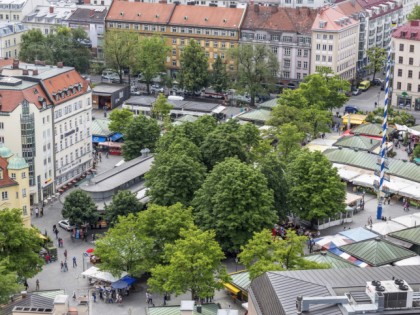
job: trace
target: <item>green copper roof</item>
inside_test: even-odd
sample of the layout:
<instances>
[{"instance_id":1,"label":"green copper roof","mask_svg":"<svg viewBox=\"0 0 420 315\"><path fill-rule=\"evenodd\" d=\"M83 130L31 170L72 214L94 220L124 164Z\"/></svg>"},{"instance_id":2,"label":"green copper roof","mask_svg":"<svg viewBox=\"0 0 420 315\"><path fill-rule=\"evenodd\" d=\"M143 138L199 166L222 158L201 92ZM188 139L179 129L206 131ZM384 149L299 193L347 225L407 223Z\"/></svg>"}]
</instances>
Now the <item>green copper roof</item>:
<instances>
[{"instance_id":1,"label":"green copper roof","mask_svg":"<svg viewBox=\"0 0 420 315\"><path fill-rule=\"evenodd\" d=\"M419 245L420 245L420 226L416 227L415 227L395 232L389 234L390 236L407 242L412 244Z\"/></svg>"},{"instance_id":2,"label":"green copper roof","mask_svg":"<svg viewBox=\"0 0 420 315\"><path fill-rule=\"evenodd\" d=\"M340 247L341 250L361 260L374 267L376 267L392 263L407 258L416 256L416 253L378 238L374 239L346 245Z\"/></svg>"},{"instance_id":3,"label":"green copper roof","mask_svg":"<svg viewBox=\"0 0 420 315\"><path fill-rule=\"evenodd\" d=\"M237 272L229 274L231 278L231 279L230 283L238 288L242 289L246 291L248 290L251 283L251 281L249 277L249 272L245 270L243 271Z\"/></svg>"},{"instance_id":4,"label":"green copper roof","mask_svg":"<svg viewBox=\"0 0 420 315\"><path fill-rule=\"evenodd\" d=\"M110 131L108 127L110 121L106 119L96 119L92 121L92 123L91 128L93 137L94 136L98 136L109 137L113 132Z\"/></svg>"},{"instance_id":5,"label":"green copper roof","mask_svg":"<svg viewBox=\"0 0 420 315\"><path fill-rule=\"evenodd\" d=\"M378 169L377 161L378 155L368 153L364 151L357 151L350 149L343 148L341 149L328 149L322 152L331 162L336 163L354 166L374 171L374 170ZM389 170L386 172L392 175L410 180L420 183L420 166L414 163L390 158L388 158L389 164Z\"/></svg>"},{"instance_id":6,"label":"green copper roof","mask_svg":"<svg viewBox=\"0 0 420 315\"><path fill-rule=\"evenodd\" d=\"M356 134L357 133L365 135L381 137L382 133L382 125L380 124L372 124L368 123L370 124L363 124L358 126L353 129L352 128L352 133ZM396 130L395 129L391 127L388 126L388 130L387 133L389 134Z\"/></svg>"},{"instance_id":7,"label":"green copper roof","mask_svg":"<svg viewBox=\"0 0 420 315\"><path fill-rule=\"evenodd\" d=\"M318 263L325 263L331 265L331 268L333 269L348 268L352 268L357 266L335 255L328 252L322 252L322 253L305 256L304 259Z\"/></svg>"},{"instance_id":8,"label":"green copper roof","mask_svg":"<svg viewBox=\"0 0 420 315\"><path fill-rule=\"evenodd\" d=\"M278 98L274 98L276 99L269 100L258 105L259 108L262 108L271 110L276 106L278 105Z\"/></svg>"},{"instance_id":9,"label":"green copper roof","mask_svg":"<svg viewBox=\"0 0 420 315\"><path fill-rule=\"evenodd\" d=\"M12 157L8 160L8 164L7 168L11 170L18 170L28 168L29 166L24 158L18 157Z\"/></svg>"},{"instance_id":10,"label":"green copper roof","mask_svg":"<svg viewBox=\"0 0 420 315\"><path fill-rule=\"evenodd\" d=\"M363 150L366 151L371 151L377 147L380 143L380 141L375 139L365 137L357 135L353 136L344 136L337 140L332 146L352 148Z\"/></svg>"},{"instance_id":11,"label":"green copper roof","mask_svg":"<svg viewBox=\"0 0 420 315\"><path fill-rule=\"evenodd\" d=\"M1 146L0 149L0 157L6 158L6 159L12 156L13 154L10 149L6 148L8 147Z\"/></svg>"},{"instance_id":12,"label":"green copper roof","mask_svg":"<svg viewBox=\"0 0 420 315\"><path fill-rule=\"evenodd\" d=\"M239 115L236 117L240 120L242 120L254 122L264 123L269 120L271 115L271 111L266 109L255 109L257 110L252 110Z\"/></svg>"},{"instance_id":13,"label":"green copper roof","mask_svg":"<svg viewBox=\"0 0 420 315\"><path fill-rule=\"evenodd\" d=\"M147 314L150 315L180 315L181 313L179 304L178 306L170 306L152 307L147 309ZM203 304L202 307L202 311L203 312L199 313L196 311L193 312L193 315L217 315L217 310L219 309L218 305L214 304Z\"/></svg>"}]
</instances>

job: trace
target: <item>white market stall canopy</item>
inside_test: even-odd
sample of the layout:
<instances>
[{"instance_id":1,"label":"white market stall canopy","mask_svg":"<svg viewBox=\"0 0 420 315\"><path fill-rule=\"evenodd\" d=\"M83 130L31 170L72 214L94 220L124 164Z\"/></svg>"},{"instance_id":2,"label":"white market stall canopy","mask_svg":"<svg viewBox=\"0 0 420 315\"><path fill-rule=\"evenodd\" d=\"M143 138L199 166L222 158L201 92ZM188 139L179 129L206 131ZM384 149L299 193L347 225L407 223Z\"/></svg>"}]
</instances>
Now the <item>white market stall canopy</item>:
<instances>
[{"instance_id":1,"label":"white market stall canopy","mask_svg":"<svg viewBox=\"0 0 420 315\"><path fill-rule=\"evenodd\" d=\"M419 226L420 224L420 214L418 213L413 213L415 214L406 215L394 218L391 220L408 227L412 227Z\"/></svg>"},{"instance_id":2,"label":"white market stall canopy","mask_svg":"<svg viewBox=\"0 0 420 315\"><path fill-rule=\"evenodd\" d=\"M117 281L127 275L127 273L126 272L122 272L121 276L118 278L114 277L111 273L103 271L100 271L98 267L93 266L88 269L82 273L82 275L88 278L92 278L103 281L112 283Z\"/></svg>"},{"instance_id":3,"label":"white market stall canopy","mask_svg":"<svg viewBox=\"0 0 420 315\"><path fill-rule=\"evenodd\" d=\"M346 194L346 198L345 203L346 205L350 205L360 200L362 200L363 197L360 195L358 195L353 193L347 192Z\"/></svg>"},{"instance_id":4,"label":"white market stall canopy","mask_svg":"<svg viewBox=\"0 0 420 315\"><path fill-rule=\"evenodd\" d=\"M393 264L395 266L401 266L416 265L420 265L420 256L415 256L413 257L412 257L398 261Z\"/></svg>"},{"instance_id":5,"label":"white market stall canopy","mask_svg":"<svg viewBox=\"0 0 420 315\"><path fill-rule=\"evenodd\" d=\"M333 167L336 167L339 175L343 180L350 181L354 178L359 176L364 173L368 172L370 172L356 167L355 167L342 164L333 163Z\"/></svg>"},{"instance_id":6,"label":"white market stall canopy","mask_svg":"<svg viewBox=\"0 0 420 315\"><path fill-rule=\"evenodd\" d=\"M384 221L372 224L372 228L368 227L366 228L370 230L371 230L376 233L382 235L386 235L390 233L406 229L407 227L399 223L392 221L387 220L389 221Z\"/></svg>"},{"instance_id":7,"label":"white market stall canopy","mask_svg":"<svg viewBox=\"0 0 420 315\"><path fill-rule=\"evenodd\" d=\"M404 125L400 125L396 124L395 125L398 131L405 131L411 134L418 136L420 136L420 132L410 128Z\"/></svg>"}]
</instances>

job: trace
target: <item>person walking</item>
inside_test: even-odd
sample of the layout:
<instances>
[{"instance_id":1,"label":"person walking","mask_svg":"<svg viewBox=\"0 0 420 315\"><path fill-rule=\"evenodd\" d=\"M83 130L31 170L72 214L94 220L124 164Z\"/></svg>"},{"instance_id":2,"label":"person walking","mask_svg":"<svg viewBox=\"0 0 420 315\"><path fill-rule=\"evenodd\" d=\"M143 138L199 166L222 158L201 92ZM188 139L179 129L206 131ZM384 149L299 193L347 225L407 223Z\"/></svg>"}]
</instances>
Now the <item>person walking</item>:
<instances>
[{"instance_id":1,"label":"person walking","mask_svg":"<svg viewBox=\"0 0 420 315\"><path fill-rule=\"evenodd\" d=\"M96 292L94 291L93 290L92 295L94 303L96 303Z\"/></svg>"},{"instance_id":2,"label":"person walking","mask_svg":"<svg viewBox=\"0 0 420 315\"><path fill-rule=\"evenodd\" d=\"M27 281L26 278L24 282L25 290L26 291L28 291L29 286Z\"/></svg>"},{"instance_id":3,"label":"person walking","mask_svg":"<svg viewBox=\"0 0 420 315\"><path fill-rule=\"evenodd\" d=\"M67 250L65 250L64 253L65 261L67 261Z\"/></svg>"},{"instance_id":4,"label":"person walking","mask_svg":"<svg viewBox=\"0 0 420 315\"><path fill-rule=\"evenodd\" d=\"M54 234L55 232L56 238L58 241L58 236L59 232L58 229L55 229Z\"/></svg>"},{"instance_id":5,"label":"person walking","mask_svg":"<svg viewBox=\"0 0 420 315\"><path fill-rule=\"evenodd\" d=\"M35 213L36 217L39 217L39 210L37 206L35 209Z\"/></svg>"},{"instance_id":6,"label":"person walking","mask_svg":"<svg viewBox=\"0 0 420 315\"><path fill-rule=\"evenodd\" d=\"M39 291L40 287L39 283L39 279L37 279L36 282L36 291Z\"/></svg>"},{"instance_id":7,"label":"person walking","mask_svg":"<svg viewBox=\"0 0 420 315\"><path fill-rule=\"evenodd\" d=\"M76 257L74 255L73 260L73 268L77 267Z\"/></svg>"},{"instance_id":8,"label":"person walking","mask_svg":"<svg viewBox=\"0 0 420 315\"><path fill-rule=\"evenodd\" d=\"M44 214L44 210L42 206L40 212L40 217L43 217Z\"/></svg>"},{"instance_id":9,"label":"person walking","mask_svg":"<svg viewBox=\"0 0 420 315\"><path fill-rule=\"evenodd\" d=\"M62 273L64 270L64 264L62 260L60 264L61 268Z\"/></svg>"},{"instance_id":10,"label":"person walking","mask_svg":"<svg viewBox=\"0 0 420 315\"><path fill-rule=\"evenodd\" d=\"M68 266L66 261L64 261L64 270L65 272L68 271Z\"/></svg>"}]
</instances>

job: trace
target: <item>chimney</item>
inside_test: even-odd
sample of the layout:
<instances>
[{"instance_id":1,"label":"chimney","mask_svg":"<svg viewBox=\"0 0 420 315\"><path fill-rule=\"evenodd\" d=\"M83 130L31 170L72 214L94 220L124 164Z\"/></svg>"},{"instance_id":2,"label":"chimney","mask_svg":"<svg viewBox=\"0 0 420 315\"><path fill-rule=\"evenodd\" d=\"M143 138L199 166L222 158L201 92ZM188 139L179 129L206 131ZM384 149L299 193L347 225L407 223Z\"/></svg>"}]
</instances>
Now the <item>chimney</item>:
<instances>
[{"instance_id":1,"label":"chimney","mask_svg":"<svg viewBox=\"0 0 420 315\"><path fill-rule=\"evenodd\" d=\"M274 5L272 6L271 7L271 13L273 13L273 14L278 12L278 7Z\"/></svg>"},{"instance_id":2,"label":"chimney","mask_svg":"<svg viewBox=\"0 0 420 315\"><path fill-rule=\"evenodd\" d=\"M22 70L22 74L25 75L29 75L29 71L27 69L23 69L25 70Z\"/></svg>"},{"instance_id":3,"label":"chimney","mask_svg":"<svg viewBox=\"0 0 420 315\"><path fill-rule=\"evenodd\" d=\"M63 62L57 62L57 67L59 68L63 68Z\"/></svg>"},{"instance_id":4,"label":"chimney","mask_svg":"<svg viewBox=\"0 0 420 315\"><path fill-rule=\"evenodd\" d=\"M19 69L19 60L18 59L14 59L13 62L12 69Z\"/></svg>"},{"instance_id":5,"label":"chimney","mask_svg":"<svg viewBox=\"0 0 420 315\"><path fill-rule=\"evenodd\" d=\"M254 4L254 12L259 13L259 5L258 4Z\"/></svg>"},{"instance_id":6,"label":"chimney","mask_svg":"<svg viewBox=\"0 0 420 315\"><path fill-rule=\"evenodd\" d=\"M50 14L54 13L54 7L51 5L49 8L49 12Z\"/></svg>"},{"instance_id":7,"label":"chimney","mask_svg":"<svg viewBox=\"0 0 420 315\"><path fill-rule=\"evenodd\" d=\"M34 76L38 75L38 70L37 69L33 69L32 75Z\"/></svg>"}]
</instances>

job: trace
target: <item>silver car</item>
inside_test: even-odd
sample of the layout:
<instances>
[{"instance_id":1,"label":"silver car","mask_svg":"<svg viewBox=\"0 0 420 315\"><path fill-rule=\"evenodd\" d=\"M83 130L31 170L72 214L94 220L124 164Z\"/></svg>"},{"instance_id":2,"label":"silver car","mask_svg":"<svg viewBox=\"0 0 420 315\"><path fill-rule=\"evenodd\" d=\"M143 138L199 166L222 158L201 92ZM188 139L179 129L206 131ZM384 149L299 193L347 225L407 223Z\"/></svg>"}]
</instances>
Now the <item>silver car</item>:
<instances>
[{"instance_id":1,"label":"silver car","mask_svg":"<svg viewBox=\"0 0 420 315\"><path fill-rule=\"evenodd\" d=\"M63 220L60 220L58 223L59 226L68 231L72 231L72 230L77 227L76 226L70 223L71 222L67 219Z\"/></svg>"}]
</instances>

